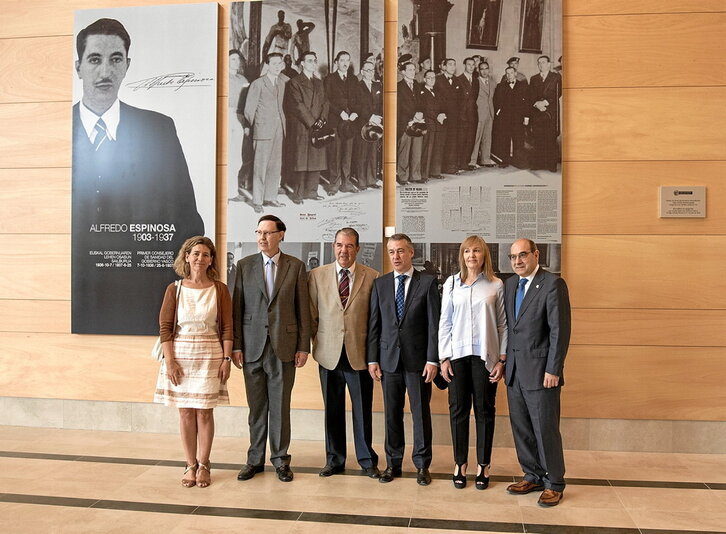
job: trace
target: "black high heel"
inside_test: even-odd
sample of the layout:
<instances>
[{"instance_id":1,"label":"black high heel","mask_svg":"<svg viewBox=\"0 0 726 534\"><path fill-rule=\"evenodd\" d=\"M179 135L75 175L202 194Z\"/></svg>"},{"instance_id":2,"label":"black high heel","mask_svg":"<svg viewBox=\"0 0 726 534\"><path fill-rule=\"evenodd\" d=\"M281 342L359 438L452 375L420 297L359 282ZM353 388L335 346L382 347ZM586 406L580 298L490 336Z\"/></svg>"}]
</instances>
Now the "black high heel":
<instances>
[{"instance_id":1,"label":"black high heel","mask_svg":"<svg viewBox=\"0 0 726 534\"><path fill-rule=\"evenodd\" d=\"M486 476L485 474L490 464L478 464L480 471L475 478L475 486L477 490L484 490L488 488L489 482L489 476Z\"/></svg>"},{"instance_id":2,"label":"black high heel","mask_svg":"<svg viewBox=\"0 0 726 534\"><path fill-rule=\"evenodd\" d=\"M455 473L452 477L453 486L457 489L464 489L466 486L466 475L462 473L462 467L467 464L460 465L456 464L456 469Z\"/></svg>"}]
</instances>

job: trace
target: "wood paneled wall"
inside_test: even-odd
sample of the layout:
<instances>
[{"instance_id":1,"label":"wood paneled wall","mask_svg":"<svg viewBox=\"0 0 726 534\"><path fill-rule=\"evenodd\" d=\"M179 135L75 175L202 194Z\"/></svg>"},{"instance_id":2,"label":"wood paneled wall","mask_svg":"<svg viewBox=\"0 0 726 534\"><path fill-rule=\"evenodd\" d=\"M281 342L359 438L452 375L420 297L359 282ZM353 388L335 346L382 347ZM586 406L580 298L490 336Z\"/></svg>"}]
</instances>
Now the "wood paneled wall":
<instances>
[{"instance_id":1,"label":"wood paneled wall","mask_svg":"<svg viewBox=\"0 0 726 534\"><path fill-rule=\"evenodd\" d=\"M726 41L726 4L720 0L565 0L565 104L563 273L570 286L574 321L573 342L566 366L567 382L563 397L563 416L590 418L726 420L726 278L722 275L726 257L726 188L722 185L726 170L726 57L719 52ZM157 365L146 357L152 338L70 335L70 238L71 80L73 56L73 11L79 9L122 6L132 3L184 3L180 0L79 0L0 1L0 148L0 232L5 250L0 255L0 339L0 394L10 396L135 401L150 401ZM657 217L658 185L706 185L708 193L708 218L700 220L662 220ZM226 239L226 54L219 52L218 241L222 249ZM387 58L386 125L395 129L395 44L397 7L393 0L386 5ZM293 398L295 408L322 408L315 364L300 371ZM386 171L384 225L395 225L394 174L395 144L391 135L384 154ZM228 6L220 5L220 50L226 49ZM238 373L231 381L232 403L244 404L242 380ZM446 395L435 393L434 411L446 413ZM507 406L500 391L500 414Z\"/></svg>"}]
</instances>

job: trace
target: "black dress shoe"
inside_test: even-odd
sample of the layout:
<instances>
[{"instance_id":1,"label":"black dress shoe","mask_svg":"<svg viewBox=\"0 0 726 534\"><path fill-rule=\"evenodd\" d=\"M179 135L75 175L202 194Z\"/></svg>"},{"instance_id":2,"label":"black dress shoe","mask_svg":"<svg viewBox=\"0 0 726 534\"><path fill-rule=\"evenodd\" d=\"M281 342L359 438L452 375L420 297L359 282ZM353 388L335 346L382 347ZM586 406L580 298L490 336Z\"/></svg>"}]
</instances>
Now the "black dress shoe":
<instances>
[{"instance_id":1,"label":"black dress shoe","mask_svg":"<svg viewBox=\"0 0 726 534\"><path fill-rule=\"evenodd\" d=\"M256 204L252 204L253 208L256 213L263 213L264 210L262 205Z\"/></svg>"},{"instance_id":2,"label":"black dress shoe","mask_svg":"<svg viewBox=\"0 0 726 534\"><path fill-rule=\"evenodd\" d=\"M386 483L391 482L394 478L402 477L402 471L400 467L387 467L380 475L379 482Z\"/></svg>"},{"instance_id":3,"label":"black dress shoe","mask_svg":"<svg viewBox=\"0 0 726 534\"><path fill-rule=\"evenodd\" d=\"M303 197L306 199L313 200L322 200L325 198L319 195L315 194L313 195Z\"/></svg>"},{"instance_id":4,"label":"black dress shoe","mask_svg":"<svg viewBox=\"0 0 726 534\"><path fill-rule=\"evenodd\" d=\"M264 203L263 201L263 206L274 207L285 207L285 204L277 201L265 201Z\"/></svg>"},{"instance_id":5,"label":"black dress shoe","mask_svg":"<svg viewBox=\"0 0 726 534\"><path fill-rule=\"evenodd\" d=\"M417 484L423 486L428 486L431 482L431 476L429 471L427 468L417 469Z\"/></svg>"},{"instance_id":6,"label":"black dress shoe","mask_svg":"<svg viewBox=\"0 0 726 534\"><path fill-rule=\"evenodd\" d=\"M356 187L351 184L349 185L345 185L340 188L340 191L350 193L355 193L359 191Z\"/></svg>"},{"instance_id":7,"label":"black dress shoe","mask_svg":"<svg viewBox=\"0 0 726 534\"><path fill-rule=\"evenodd\" d=\"M364 468L365 475L369 477L369 478L378 479L381 477L381 473L379 469L378 468L374 466L375 467Z\"/></svg>"},{"instance_id":8,"label":"black dress shoe","mask_svg":"<svg viewBox=\"0 0 726 534\"><path fill-rule=\"evenodd\" d=\"M284 466L276 467L276 471L278 479L283 482L289 482L293 480L293 473L288 465L282 465Z\"/></svg>"},{"instance_id":9,"label":"black dress shoe","mask_svg":"<svg viewBox=\"0 0 726 534\"><path fill-rule=\"evenodd\" d=\"M333 475L341 473L345 470L344 466L335 466L327 465L319 472L319 476L324 477L329 477Z\"/></svg>"},{"instance_id":10,"label":"black dress shoe","mask_svg":"<svg viewBox=\"0 0 726 534\"><path fill-rule=\"evenodd\" d=\"M295 197L293 199L292 197L292 202L297 205L299 205L303 204L303 200L301 198Z\"/></svg>"},{"instance_id":11,"label":"black dress shoe","mask_svg":"<svg viewBox=\"0 0 726 534\"><path fill-rule=\"evenodd\" d=\"M381 189L381 185L380 185L376 183L366 186L369 188L377 189Z\"/></svg>"},{"instance_id":12,"label":"black dress shoe","mask_svg":"<svg viewBox=\"0 0 726 534\"><path fill-rule=\"evenodd\" d=\"M245 464L238 474L237 477L238 480L248 480L254 477L258 473L262 472L264 470L264 466L254 466L249 464Z\"/></svg>"}]
</instances>

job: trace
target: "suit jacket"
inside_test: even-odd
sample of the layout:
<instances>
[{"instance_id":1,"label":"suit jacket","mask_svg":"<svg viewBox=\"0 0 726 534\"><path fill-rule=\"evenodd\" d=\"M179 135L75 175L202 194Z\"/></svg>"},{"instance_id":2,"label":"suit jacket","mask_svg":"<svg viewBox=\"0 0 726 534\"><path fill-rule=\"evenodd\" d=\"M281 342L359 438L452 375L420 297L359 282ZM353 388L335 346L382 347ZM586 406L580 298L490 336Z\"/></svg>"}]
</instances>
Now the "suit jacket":
<instances>
[{"instance_id":1,"label":"suit jacket","mask_svg":"<svg viewBox=\"0 0 726 534\"><path fill-rule=\"evenodd\" d=\"M73 105L72 234L72 333L154 335L157 331L159 305L166 286L176 278L171 266L174 257L184 241L191 236L204 234L204 224L197 210L193 187L182 148L172 119L162 114L133 107L121 102L116 141L105 141L96 152L83 127L80 117L79 104ZM157 231L134 230L133 224L149 224L168 225ZM132 251L127 259L117 256L104 258L103 251ZM143 258L134 254L136 250L150 251L157 257L146 256L147 265L138 265ZM104 231L102 225L126 225L126 231ZM105 262L121 262L129 266L107 268ZM95 251L102 255L88 254Z\"/></svg>"},{"instance_id":2,"label":"suit jacket","mask_svg":"<svg viewBox=\"0 0 726 534\"><path fill-rule=\"evenodd\" d=\"M275 355L283 362L293 361L296 352L310 352L310 315L309 311L307 277L304 263L297 258L281 253L278 263L272 299L268 298L265 282L263 260L260 252L238 260L233 297L234 337L233 351L243 350L245 362L255 362L261 357L268 335Z\"/></svg>"},{"instance_id":3,"label":"suit jacket","mask_svg":"<svg viewBox=\"0 0 726 534\"><path fill-rule=\"evenodd\" d=\"M559 134L559 100L562 94L562 81L561 76L557 73L550 71L543 82L540 73L531 77L529 85L529 95L528 104L530 108L529 115L533 123L544 122L552 126ZM534 103L541 100L546 100L550 103L544 113L533 107Z\"/></svg>"},{"instance_id":4,"label":"suit jacket","mask_svg":"<svg viewBox=\"0 0 726 534\"><path fill-rule=\"evenodd\" d=\"M352 103L352 111L356 112L359 117L357 120L360 128L367 124L373 114L383 117L383 90L380 82L372 81L370 92L364 81L360 80L355 84Z\"/></svg>"},{"instance_id":5,"label":"suit jacket","mask_svg":"<svg viewBox=\"0 0 726 534\"><path fill-rule=\"evenodd\" d=\"M253 81L249 88L244 110L245 118L248 124L252 125L252 138L256 140L266 140L273 139L275 132L281 129L283 135L285 134L286 122L283 107L283 101L285 90L285 83L289 80L285 75L279 74L275 85L266 74Z\"/></svg>"},{"instance_id":6,"label":"suit jacket","mask_svg":"<svg viewBox=\"0 0 726 534\"><path fill-rule=\"evenodd\" d=\"M379 363L384 373L396 371L400 361L405 371L418 373L422 372L427 362L438 364L438 328L441 304L436 279L432 276L414 270L406 297L403 317L399 321L396 315L394 273L389 273L375 280L371 294L369 323L368 328L368 362Z\"/></svg>"},{"instance_id":7,"label":"suit jacket","mask_svg":"<svg viewBox=\"0 0 726 534\"><path fill-rule=\"evenodd\" d=\"M286 83L283 105L288 127L287 132L287 145L290 159L291 171L308 171L323 170L327 168L326 151L325 147L317 148L312 146L310 136L310 130L315 122L319 119L327 119L329 106L326 96L323 82L315 76L311 80L303 73Z\"/></svg>"},{"instance_id":8,"label":"suit jacket","mask_svg":"<svg viewBox=\"0 0 726 534\"><path fill-rule=\"evenodd\" d=\"M464 122L471 122L476 120L477 114L477 101L479 90L479 83L478 76L472 74L472 81L470 82L463 73L457 77L457 79L461 88L459 104L459 119Z\"/></svg>"},{"instance_id":9,"label":"suit jacket","mask_svg":"<svg viewBox=\"0 0 726 534\"><path fill-rule=\"evenodd\" d=\"M568 291L564 280L540 267L531 282L520 308L519 316L515 320L514 305L519 279L517 275L509 277L505 283L505 307L508 329L507 352L507 364L505 368L505 383L511 386L515 373L525 390L543 389L544 372L560 376L559 386L564 386L563 369L571 332L571 315Z\"/></svg>"},{"instance_id":10,"label":"suit jacket","mask_svg":"<svg viewBox=\"0 0 726 534\"><path fill-rule=\"evenodd\" d=\"M494 117L494 96L496 87L496 83L493 77L489 76L488 79L488 83L483 83L481 77L479 79L479 90L476 105L477 103L477 114L479 122L492 121Z\"/></svg>"},{"instance_id":11,"label":"suit jacket","mask_svg":"<svg viewBox=\"0 0 726 534\"><path fill-rule=\"evenodd\" d=\"M428 132L435 132L440 130L442 126L437 119L438 115L443 112L442 105L438 94L433 89L433 94L426 86L422 86L419 93L419 97L423 104L424 117L428 128Z\"/></svg>"},{"instance_id":12,"label":"suit jacket","mask_svg":"<svg viewBox=\"0 0 726 534\"><path fill-rule=\"evenodd\" d=\"M346 76L345 82L340 76L337 71L329 74L324 80L325 94L329 103L328 118L327 116L328 124L335 129L341 121L340 113L344 111L349 114L352 112L352 107L354 98L354 94L358 80L353 76Z\"/></svg>"},{"instance_id":13,"label":"suit jacket","mask_svg":"<svg viewBox=\"0 0 726 534\"><path fill-rule=\"evenodd\" d=\"M378 271L356 262L354 279L345 308L343 308L338 292L338 279L335 262L314 269L309 273L308 284L310 299L311 328L314 359L323 367L329 370L335 369L341 356L341 352L344 344L351 367L356 370L363 370L367 368L366 348L370 298L373 282L379 275Z\"/></svg>"},{"instance_id":14,"label":"suit jacket","mask_svg":"<svg viewBox=\"0 0 726 534\"><path fill-rule=\"evenodd\" d=\"M458 78L454 76L450 85L444 74L438 74L436 80L434 90L442 105L442 111L448 115L444 125L456 124L458 115L461 95L461 87Z\"/></svg>"},{"instance_id":15,"label":"suit jacket","mask_svg":"<svg viewBox=\"0 0 726 534\"><path fill-rule=\"evenodd\" d=\"M523 126L523 119L529 116L530 111L527 101L527 85L517 80L512 89L506 81L498 84L495 90L493 102L494 110L497 121L508 126L512 125Z\"/></svg>"},{"instance_id":16,"label":"suit jacket","mask_svg":"<svg viewBox=\"0 0 726 534\"><path fill-rule=\"evenodd\" d=\"M417 82L413 81L413 90L411 90L405 80L400 80L397 85L397 138L401 137L405 131L409 122L413 119L415 114L423 111L422 104L418 99L419 87Z\"/></svg>"}]
</instances>

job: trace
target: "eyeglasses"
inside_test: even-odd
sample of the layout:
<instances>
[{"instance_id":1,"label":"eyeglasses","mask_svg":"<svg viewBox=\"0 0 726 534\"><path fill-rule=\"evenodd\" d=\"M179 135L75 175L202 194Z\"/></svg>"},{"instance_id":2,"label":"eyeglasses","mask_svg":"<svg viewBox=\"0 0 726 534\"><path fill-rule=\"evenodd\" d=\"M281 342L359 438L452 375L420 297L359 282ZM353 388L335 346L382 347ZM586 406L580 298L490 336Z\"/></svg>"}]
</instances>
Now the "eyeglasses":
<instances>
[{"instance_id":1,"label":"eyeglasses","mask_svg":"<svg viewBox=\"0 0 726 534\"><path fill-rule=\"evenodd\" d=\"M264 237L266 238L273 234L279 233L281 231L265 231L255 230L255 232L256 236L260 237Z\"/></svg>"},{"instance_id":2,"label":"eyeglasses","mask_svg":"<svg viewBox=\"0 0 726 534\"><path fill-rule=\"evenodd\" d=\"M361 72L365 72L369 73L374 72L374 69L367 68L365 69L361 69Z\"/></svg>"},{"instance_id":3,"label":"eyeglasses","mask_svg":"<svg viewBox=\"0 0 726 534\"><path fill-rule=\"evenodd\" d=\"M521 260L522 260L532 253L531 251L524 251L526 252L521 252L518 254L509 254L507 255L510 260L510 261Z\"/></svg>"}]
</instances>

